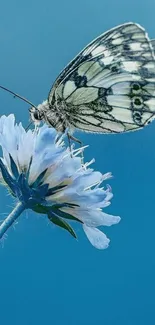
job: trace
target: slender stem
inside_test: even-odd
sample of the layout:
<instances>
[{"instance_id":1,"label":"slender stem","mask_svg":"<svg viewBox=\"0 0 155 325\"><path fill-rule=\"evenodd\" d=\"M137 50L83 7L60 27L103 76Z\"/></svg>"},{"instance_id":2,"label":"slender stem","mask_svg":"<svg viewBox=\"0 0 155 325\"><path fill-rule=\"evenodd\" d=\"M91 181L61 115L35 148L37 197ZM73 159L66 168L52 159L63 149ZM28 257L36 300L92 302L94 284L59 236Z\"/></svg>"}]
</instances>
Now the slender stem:
<instances>
[{"instance_id":1,"label":"slender stem","mask_svg":"<svg viewBox=\"0 0 155 325\"><path fill-rule=\"evenodd\" d=\"M19 202L13 210L5 219L0 226L0 239L2 238L5 233L16 220L20 215L26 208L26 205L21 202Z\"/></svg>"}]
</instances>

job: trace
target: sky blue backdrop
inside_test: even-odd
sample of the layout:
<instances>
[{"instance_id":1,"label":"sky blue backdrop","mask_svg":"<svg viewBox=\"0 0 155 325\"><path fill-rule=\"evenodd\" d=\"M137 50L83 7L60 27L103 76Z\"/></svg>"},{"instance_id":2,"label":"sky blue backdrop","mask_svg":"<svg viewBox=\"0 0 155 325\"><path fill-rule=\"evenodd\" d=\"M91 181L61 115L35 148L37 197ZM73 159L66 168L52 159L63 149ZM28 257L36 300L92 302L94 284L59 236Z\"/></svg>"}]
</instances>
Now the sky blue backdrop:
<instances>
[{"instance_id":1,"label":"sky blue backdrop","mask_svg":"<svg viewBox=\"0 0 155 325\"><path fill-rule=\"evenodd\" d=\"M154 188L155 180L155 122L143 130L135 133L114 136L78 134L85 143L90 145L85 154L88 161L93 157L97 158L94 168L103 172L112 171L114 178L110 181L114 194L114 198L111 206L107 211L122 217L121 223L111 228L105 228L105 232L111 239L110 249L103 251L95 250L88 242L79 226L75 226L79 238L78 242L71 238L69 234L62 230L51 226L45 219L29 213L22 216L15 228L10 231L3 249L0 247L0 322L4 325L40 325L44 324L69 325L94 325L98 324L115 325L143 325L155 323L155 234L155 192ZM0 17L0 83L25 96L36 104L46 99L49 88L61 69L89 42L101 33L118 24L130 21L137 22L145 26L151 38L155 37L155 2L151 0L144 1L102 0L73 0L45 1L31 0L24 1L18 0L1 2ZM18 120L27 125L28 115L28 106L0 90L1 114L15 113ZM3 218L3 213L11 211L13 204L12 199L6 195L5 190L0 188L0 211Z\"/></svg>"}]
</instances>

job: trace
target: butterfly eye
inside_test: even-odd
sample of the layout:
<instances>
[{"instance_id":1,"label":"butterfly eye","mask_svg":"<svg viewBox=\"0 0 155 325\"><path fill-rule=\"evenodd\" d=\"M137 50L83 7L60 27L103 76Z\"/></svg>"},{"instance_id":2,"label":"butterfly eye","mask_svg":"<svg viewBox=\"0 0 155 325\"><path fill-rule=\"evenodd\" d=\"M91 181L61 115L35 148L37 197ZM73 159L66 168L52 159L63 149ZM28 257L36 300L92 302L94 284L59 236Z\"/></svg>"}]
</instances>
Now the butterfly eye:
<instances>
[{"instance_id":1,"label":"butterfly eye","mask_svg":"<svg viewBox=\"0 0 155 325\"><path fill-rule=\"evenodd\" d=\"M39 110L37 110L33 107L32 106L29 110L32 120L34 121L36 121L34 120L39 121L43 119L43 114L40 113Z\"/></svg>"},{"instance_id":2,"label":"butterfly eye","mask_svg":"<svg viewBox=\"0 0 155 325\"><path fill-rule=\"evenodd\" d=\"M39 112L37 111L35 111L33 115L36 120L41 120L41 117Z\"/></svg>"}]
</instances>

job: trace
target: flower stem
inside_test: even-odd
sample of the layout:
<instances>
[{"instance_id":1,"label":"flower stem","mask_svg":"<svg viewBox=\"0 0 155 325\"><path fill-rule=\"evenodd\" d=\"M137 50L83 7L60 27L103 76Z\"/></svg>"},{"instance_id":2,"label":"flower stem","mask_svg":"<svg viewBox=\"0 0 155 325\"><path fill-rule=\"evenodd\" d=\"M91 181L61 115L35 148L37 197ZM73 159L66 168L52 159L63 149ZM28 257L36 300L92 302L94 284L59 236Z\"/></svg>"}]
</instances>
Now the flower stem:
<instances>
[{"instance_id":1,"label":"flower stem","mask_svg":"<svg viewBox=\"0 0 155 325\"><path fill-rule=\"evenodd\" d=\"M20 215L26 208L26 205L24 203L20 202L19 202L13 210L5 219L0 226L0 239L2 238L5 233L16 220Z\"/></svg>"}]
</instances>

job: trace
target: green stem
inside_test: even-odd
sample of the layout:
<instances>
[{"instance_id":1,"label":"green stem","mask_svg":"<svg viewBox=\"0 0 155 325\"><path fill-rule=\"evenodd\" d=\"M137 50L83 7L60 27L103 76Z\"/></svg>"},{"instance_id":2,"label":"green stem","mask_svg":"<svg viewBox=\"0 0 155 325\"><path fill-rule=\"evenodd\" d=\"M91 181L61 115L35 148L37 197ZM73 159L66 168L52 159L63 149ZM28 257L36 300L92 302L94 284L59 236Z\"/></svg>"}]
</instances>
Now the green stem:
<instances>
[{"instance_id":1,"label":"green stem","mask_svg":"<svg viewBox=\"0 0 155 325\"><path fill-rule=\"evenodd\" d=\"M19 202L13 210L5 219L0 226L0 239L2 238L5 233L11 226L16 220L20 215L26 208L26 205L21 202Z\"/></svg>"}]
</instances>

